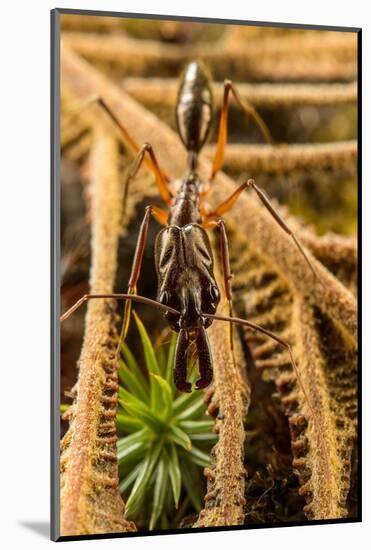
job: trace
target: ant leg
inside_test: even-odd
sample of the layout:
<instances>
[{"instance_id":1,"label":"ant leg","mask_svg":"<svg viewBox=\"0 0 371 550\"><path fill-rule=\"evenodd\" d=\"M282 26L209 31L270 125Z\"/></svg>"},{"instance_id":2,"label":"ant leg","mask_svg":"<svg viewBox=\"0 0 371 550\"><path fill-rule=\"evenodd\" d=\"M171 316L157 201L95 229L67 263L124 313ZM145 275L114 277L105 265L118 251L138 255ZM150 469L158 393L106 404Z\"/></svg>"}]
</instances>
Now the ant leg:
<instances>
[{"instance_id":1,"label":"ant leg","mask_svg":"<svg viewBox=\"0 0 371 550\"><path fill-rule=\"evenodd\" d=\"M140 149L138 145L130 135L117 117L103 99L99 97L97 100L99 104L110 118L111 120L119 130L122 137L138 155L134 165L135 173L139 170L140 165L144 161L148 168L154 173L159 190L160 193L164 201L168 204L170 204L173 195L168 185L170 179L160 168L151 145L147 143ZM149 157L145 156L146 151Z\"/></svg>"},{"instance_id":2,"label":"ant leg","mask_svg":"<svg viewBox=\"0 0 371 550\"><path fill-rule=\"evenodd\" d=\"M233 313L232 306L232 289L231 280L233 277L230 268L229 247L225 224L224 220L220 217L219 219L206 221L206 227L211 228L218 228L220 233L220 249L222 269L224 281L224 286L226 297L228 301L229 305L229 314L231 317ZM230 333L229 331L230 347L233 351L233 327L230 322Z\"/></svg>"},{"instance_id":3,"label":"ant leg","mask_svg":"<svg viewBox=\"0 0 371 550\"><path fill-rule=\"evenodd\" d=\"M89 97L84 101L80 103L80 110L96 102L104 111L118 130L122 139L128 144L137 156L129 173L125 182L124 189L124 210L125 208L127 195L129 184L136 175L142 163L145 163L155 176L159 191L161 196L166 203L170 205L173 195L169 187L170 178L160 168L152 147L150 144L146 143L140 148L134 139L130 135L113 111L101 97L94 95ZM77 111L76 107L72 112Z\"/></svg>"},{"instance_id":4,"label":"ant leg","mask_svg":"<svg viewBox=\"0 0 371 550\"><path fill-rule=\"evenodd\" d=\"M212 172L209 180L212 181L216 174L220 169L223 163L224 157L224 151L227 139L228 125L228 108L229 92L231 92L238 105L247 115L252 117L260 130L266 142L273 143L273 140L269 130L263 120L251 104L242 100L234 85L229 79L224 82L224 92L219 127L217 145L212 167ZM207 187L204 191L207 192Z\"/></svg>"},{"instance_id":5,"label":"ant leg","mask_svg":"<svg viewBox=\"0 0 371 550\"><path fill-rule=\"evenodd\" d=\"M216 225L212 222L216 221L211 218L218 218L232 208L232 207L238 199L242 192L250 185L249 182L253 180L248 180L242 184L222 203L215 209L210 212L209 213L205 221L205 227Z\"/></svg>"},{"instance_id":6,"label":"ant leg","mask_svg":"<svg viewBox=\"0 0 371 550\"><path fill-rule=\"evenodd\" d=\"M149 143L145 143L139 151L127 175L124 185L123 200L124 204L123 209L123 215L125 212L128 192L131 181L135 178L142 164L149 160L151 169L155 175L159 193L166 204L171 204L173 195L168 186L168 181L160 169L152 147ZM147 153L148 157L145 157Z\"/></svg>"},{"instance_id":7,"label":"ant leg","mask_svg":"<svg viewBox=\"0 0 371 550\"><path fill-rule=\"evenodd\" d=\"M152 305L169 312L172 308L166 307L161 307L162 305L157 302L141 296L137 296L136 291L136 287L140 274L143 256L148 233L148 228L151 215L161 223L166 223L167 217L167 213L160 209L154 206L147 206L139 233L131 272L129 281L127 294L91 294L85 295L79 300L61 317L61 321L65 320L75 311L89 299L96 298L113 298L125 300L123 321L117 348L117 354L119 353L121 342L125 339L129 325L132 301L136 301ZM175 309L173 313L178 313Z\"/></svg>"},{"instance_id":8,"label":"ant leg","mask_svg":"<svg viewBox=\"0 0 371 550\"><path fill-rule=\"evenodd\" d=\"M148 234L149 221L152 214L157 220L167 217L167 213L154 206L151 205L146 207L144 217L140 227L136 248L133 261L131 273L128 285L128 289L127 293L130 295L136 295L136 287L140 275L143 257ZM117 352L120 350L121 343L126 337L129 326L131 309L131 301L129 300L125 302L123 321L118 344Z\"/></svg>"},{"instance_id":9,"label":"ant leg","mask_svg":"<svg viewBox=\"0 0 371 550\"><path fill-rule=\"evenodd\" d=\"M315 278L323 285L322 281L318 276L313 266L298 239L285 222L277 211L276 211L265 193L258 187L253 179L249 179L246 183L248 187L251 187L255 192L263 204L267 209L275 220L281 227L293 240L296 246L308 265L312 272Z\"/></svg>"},{"instance_id":10,"label":"ant leg","mask_svg":"<svg viewBox=\"0 0 371 550\"><path fill-rule=\"evenodd\" d=\"M242 325L246 326L254 331L257 331L267 336L272 339L285 348L286 348L289 354L291 364L305 399L311 411L314 420L316 421L317 416L311 402L308 397L304 384L302 380L293 355L292 349L290 345L287 341L282 339L270 331L254 323L241 318L222 316L210 314L203 313L203 316L214 320L218 320Z\"/></svg>"},{"instance_id":11,"label":"ant leg","mask_svg":"<svg viewBox=\"0 0 371 550\"><path fill-rule=\"evenodd\" d=\"M213 219L221 216L231 208L245 189L249 187L253 189L263 204L267 209L275 220L280 226L293 240L296 246L308 265L316 279L322 283L318 276L303 247L298 239L285 222L277 211L276 211L265 193L258 187L253 179L249 179L239 186L234 193L209 214L204 223L205 227L213 227Z\"/></svg>"}]
</instances>

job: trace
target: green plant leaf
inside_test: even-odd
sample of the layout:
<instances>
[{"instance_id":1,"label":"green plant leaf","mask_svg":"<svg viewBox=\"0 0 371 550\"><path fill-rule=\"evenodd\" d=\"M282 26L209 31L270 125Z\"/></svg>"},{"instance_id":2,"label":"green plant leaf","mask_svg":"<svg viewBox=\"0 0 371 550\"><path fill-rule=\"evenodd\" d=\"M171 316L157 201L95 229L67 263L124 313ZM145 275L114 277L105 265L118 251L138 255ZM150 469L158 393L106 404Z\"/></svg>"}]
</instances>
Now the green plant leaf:
<instances>
[{"instance_id":1,"label":"green plant leaf","mask_svg":"<svg viewBox=\"0 0 371 550\"><path fill-rule=\"evenodd\" d=\"M166 346L162 344L160 344L155 350L156 355L161 375L163 378L167 378L166 377L167 353Z\"/></svg>"},{"instance_id":2,"label":"green plant leaf","mask_svg":"<svg viewBox=\"0 0 371 550\"><path fill-rule=\"evenodd\" d=\"M139 419L147 426L152 430L157 433L163 431L163 423L151 410L147 405L135 397L130 394L126 389L120 388L119 391L119 401L122 407L126 410L128 414L134 417Z\"/></svg>"},{"instance_id":3,"label":"green plant leaf","mask_svg":"<svg viewBox=\"0 0 371 550\"><path fill-rule=\"evenodd\" d=\"M202 451L198 448L193 445L190 451L189 452L192 458L193 463L194 463L202 467L203 467L207 466L211 464L211 460L209 455Z\"/></svg>"},{"instance_id":4,"label":"green plant leaf","mask_svg":"<svg viewBox=\"0 0 371 550\"><path fill-rule=\"evenodd\" d=\"M183 420L179 422L179 427L181 428L190 435L195 434L207 433L212 432L213 426L214 428L215 421L210 419L204 420Z\"/></svg>"},{"instance_id":5,"label":"green plant leaf","mask_svg":"<svg viewBox=\"0 0 371 550\"><path fill-rule=\"evenodd\" d=\"M142 344L145 357L145 360L148 372L159 375L161 374L160 370L154 350L151 341L145 328L142 322L134 310L133 315L138 328Z\"/></svg>"},{"instance_id":6,"label":"green plant leaf","mask_svg":"<svg viewBox=\"0 0 371 550\"><path fill-rule=\"evenodd\" d=\"M177 340L177 334L173 332L172 331L170 346L169 348L166 369L166 373L165 377L167 381L170 385L172 389L173 394L175 394L175 386L173 380L173 372L175 352Z\"/></svg>"},{"instance_id":7,"label":"green plant leaf","mask_svg":"<svg viewBox=\"0 0 371 550\"><path fill-rule=\"evenodd\" d=\"M169 475L171 483L174 500L176 508L178 508L179 501L182 481L182 477L179 462L178 455L175 444L170 444L170 451L169 455L166 451Z\"/></svg>"},{"instance_id":8,"label":"green plant leaf","mask_svg":"<svg viewBox=\"0 0 371 550\"><path fill-rule=\"evenodd\" d=\"M132 372L136 372L138 369L138 364L134 356L129 348L125 342L122 342L121 348L121 352L123 356L125 362Z\"/></svg>"},{"instance_id":9,"label":"green plant leaf","mask_svg":"<svg viewBox=\"0 0 371 550\"><path fill-rule=\"evenodd\" d=\"M151 397L151 410L155 412L163 421L167 423L170 420L172 412L172 392L170 387L166 380L160 376L150 373Z\"/></svg>"},{"instance_id":10,"label":"green plant leaf","mask_svg":"<svg viewBox=\"0 0 371 550\"><path fill-rule=\"evenodd\" d=\"M139 441L145 441L143 440L150 441L151 439L151 435L149 431L145 428L137 432L124 437L119 439L117 445L119 450L122 447L131 445L132 443L136 443Z\"/></svg>"},{"instance_id":11,"label":"green plant leaf","mask_svg":"<svg viewBox=\"0 0 371 550\"><path fill-rule=\"evenodd\" d=\"M142 462L133 488L126 505L126 517L132 516L137 512L146 494L147 485L152 475L160 454L162 446L162 441L156 443L148 450L145 458Z\"/></svg>"},{"instance_id":12,"label":"green plant leaf","mask_svg":"<svg viewBox=\"0 0 371 550\"><path fill-rule=\"evenodd\" d=\"M169 429L168 438L171 441L184 448L185 450L190 451L192 447L192 443L191 440L187 434L182 430L178 427L170 424Z\"/></svg>"},{"instance_id":13,"label":"green plant leaf","mask_svg":"<svg viewBox=\"0 0 371 550\"><path fill-rule=\"evenodd\" d=\"M200 400L200 396L199 392L195 391L194 391L190 393L183 393L176 398L173 404L173 412L175 416L176 416L186 409L192 404L199 401Z\"/></svg>"},{"instance_id":14,"label":"green plant leaf","mask_svg":"<svg viewBox=\"0 0 371 550\"><path fill-rule=\"evenodd\" d=\"M148 430L143 430L123 438L119 440L117 447L118 449L118 461L120 465L123 465L129 463L134 460L138 460L142 456L144 455L152 439L151 435L149 434Z\"/></svg>"},{"instance_id":15,"label":"green plant leaf","mask_svg":"<svg viewBox=\"0 0 371 550\"><path fill-rule=\"evenodd\" d=\"M137 430L141 430L144 426L143 422L140 419L118 412L116 416L116 425L118 430L128 433L136 432Z\"/></svg>"},{"instance_id":16,"label":"green plant leaf","mask_svg":"<svg viewBox=\"0 0 371 550\"><path fill-rule=\"evenodd\" d=\"M152 530L155 526L158 519L163 509L165 497L169 489L168 484L168 478L166 470L165 461L163 457L159 459L157 467L155 471L156 475L156 479L155 483L153 500L151 518L150 516L149 530Z\"/></svg>"},{"instance_id":17,"label":"green plant leaf","mask_svg":"<svg viewBox=\"0 0 371 550\"><path fill-rule=\"evenodd\" d=\"M200 488L201 482L198 468L189 460L182 455L181 466L182 476L182 480L188 495L196 511L200 512L202 508L202 497Z\"/></svg>"},{"instance_id":18,"label":"green plant leaf","mask_svg":"<svg viewBox=\"0 0 371 550\"><path fill-rule=\"evenodd\" d=\"M133 372L124 361L121 361L119 371L118 369L118 374L122 384L134 395L143 401L148 403L148 384L141 373L138 366L135 372Z\"/></svg>"},{"instance_id":19,"label":"green plant leaf","mask_svg":"<svg viewBox=\"0 0 371 550\"><path fill-rule=\"evenodd\" d=\"M144 460L141 462L135 467L132 470L127 476L125 475L119 486L120 492L123 493L134 483L143 465L144 461Z\"/></svg>"},{"instance_id":20,"label":"green plant leaf","mask_svg":"<svg viewBox=\"0 0 371 550\"><path fill-rule=\"evenodd\" d=\"M200 400L196 400L190 404L187 408L183 409L178 415L177 413L177 418L179 421L182 420L190 420L194 419L198 417L205 412L205 404L201 398Z\"/></svg>"}]
</instances>

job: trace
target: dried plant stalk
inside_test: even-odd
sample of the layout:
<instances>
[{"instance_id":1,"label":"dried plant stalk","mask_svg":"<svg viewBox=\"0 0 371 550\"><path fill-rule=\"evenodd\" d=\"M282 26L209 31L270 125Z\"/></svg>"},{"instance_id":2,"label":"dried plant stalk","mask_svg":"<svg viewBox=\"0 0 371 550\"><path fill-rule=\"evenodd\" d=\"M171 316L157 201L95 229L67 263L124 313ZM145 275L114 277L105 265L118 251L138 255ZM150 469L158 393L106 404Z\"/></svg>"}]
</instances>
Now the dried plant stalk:
<instances>
[{"instance_id":1,"label":"dried plant stalk","mask_svg":"<svg viewBox=\"0 0 371 550\"><path fill-rule=\"evenodd\" d=\"M325 375L325 369L326 359L321 352L320 345L321 336L316 330L313 312L308 302L298 297L294 303L292 323L296 330L296 352L300 360L299 366L300 374L310 401L315 410L315 418L308 410L308 405L304 401L296 414L303 414L309 424L306 430L302 431L301 438L296 439L296 449L301 451L293 461L293 466L297 468L304 481L310 476L309 480L302 484L300 493L307 497L308 501L305 511L308 517L318 519L340 518L347 516L346 501L350 485L350 463L352 444L355 432L353 423L348 421L345 431L344 426L346 418L343 407L339 410L334 409L331 397L331 390L328 386ZM308 455L300 446L299 442L305 442L305 436L308 440ZM354 364L348 362L347 367L354 368ZM355 392L355 385L351 390Z\"/></svg>"},{"instance_id":2,"label":"dried plant stalk","mask_svg":"<svg viewBox=\"0 0 371 550\"><path fill-rule=\"evenodd\" d=\"M224 164L226 168L235 171L246 171L274 173L290 172L296 170L307 170L311 169L322 170L346 170L354 174L357 166L357 144L355 140L341 142L314 144L296 144L272 146L266 145L230 144L226 151ZM209 146L204 150L210 159L214 156L214 146Z\"/></svg>"},{"instance_id":3,"label":"dried plant stalk","mask_svg":"<svg viewBox=\"0 0 371 550\"><path fill-rule=\"evenodd\" d=\"M301 484L300 494L306 497L308 503L304 510L309 518L320 519L338 518L347 516L346 501L350 485L351 453L355 436L356 398L356 349L348 343L336 329L335 323L319 313L318 308L313 308L305 297L290 292L288 286L259 258L240 240L234 254L238 260L233 262L236 275L236 285L241 286L240 293L246 293L246 307L251 320L289 341L293 347L300 375L301 385L294 374L286 352L275 343L256 333L246 332L256 366L264 371L265 378L275 382L291 428L294 471L298 473Z\"/></svg>"},{"instance_id":4,"label":"dried plant stalk","mask_svg":"<svg viewBox=\"0 0 371 550\"><path fill-rule=\"evenodd\" d=\"M320 262L324 265L355 295L357 286L357 242L355 237L345 237L330 233L320 237L316 235L311 231L307 230L300 230L300 236L302 241L311 251Z\"/></svg>"},{"instance_id":5,"label":"dried plant stalk","mask_svg":"<svg viewBox=\"0 0 371 550\"><path fill-rule=\"evenodd\" d=\"M114 306L106 301L97 300L88 302L85 326L84 342L80 357L76 399L72 408L72 416L69 428L61 443L61 536L104 533L135 530L134 524L124 519L124 506L119 491L116 443L117 439L115 422L117 403L118 381L115 354ZM120 227L121 199L118 169L118 148L116 140L111 135L101 132L96 138L91 154L92 194L92 262L90 284L92 293L112 293L117 264L117 250Z\"/></svg>"},{"instance_id":6,"label":"dried plant stalk","mask_svg":"<svg viewBox=\"0 0 371 550\"><path fill-rule=\"evenodd\" d=\"M248 101L257 107L271 108L284 107L307 104L320 106L357 103L357 82L349 83L323 84L288 84L274 83L254 84L238 83L239 94L243 100ZM155 106L167 107L173 109L176 101L179 83L178 79L172 78L132 78L123 79L123 89L138 101L143 104L150 107ZM223 92L223 84L219 82L213 84L212 89L216 107L221 107Z\"/></svg>"},{"instance_id":7,"label":"dried plant stalk","mask_svg":"<svg viewBox=\"0 0 371 550\"><path fill-rule=\"evenodd\" d=\"M174 67L178 69L189 60L202 58L212 67L215 77L223 79L232 63L235 75L253 80L277 80L286 81L301 80L354 80L356 76L356 37L349 33L318 33L278 37L270 37L263 41L259 38L248 42L248 47L242 49L240 44L235 45L225 40L221 48L217 47L218 42L208 42L191 45L162 44L151 40L142 41L124 36L106 36L94 33L63 32L63 39L67 45L88 59L107 64L113 69L120 68L121 75L163 74L167 76L174 74Z\"/></svg>"},{"instance_id":8,"label":"dried plant stalk","mask_svg":"<svg viewBox=\"0 0 371 550\"><path fill-rule=\"evenodd\" d=\"M61 26L62 30L69 29L67 30L90 31L113 31L119 29L122 33L122 19L118 17L110 17L86 15L66 14L61 14Z\"/></svg>"},{"instance_id":9,"label":"dried plant stalk","mask_svg":"<svg viewBox=\"0 0 371 550\"><path fill-rule=\"evenodd\" d=\"M211 415L216 416L215 430L218 434L218 441L212 450L212 466L205 469L205 474L208 480L207 491L205 498L205 506L193 527L205 527L238 525L244 523L244 494L245 488L244 443L245 437L244 422L248 408L250 396L250 387L246 379L245 365L240 343L235 337L233 353L229 347L229 328L228 324L215 321L208 331L213 354L214 370L214 378L212 391L206 390L207 399L209 403L208 410ZM223 299L218 308L220 314L229 315L228 300ZM223 282L217 267L215 271L219 286L222 288Z\"/></svg>"}]
</instances>

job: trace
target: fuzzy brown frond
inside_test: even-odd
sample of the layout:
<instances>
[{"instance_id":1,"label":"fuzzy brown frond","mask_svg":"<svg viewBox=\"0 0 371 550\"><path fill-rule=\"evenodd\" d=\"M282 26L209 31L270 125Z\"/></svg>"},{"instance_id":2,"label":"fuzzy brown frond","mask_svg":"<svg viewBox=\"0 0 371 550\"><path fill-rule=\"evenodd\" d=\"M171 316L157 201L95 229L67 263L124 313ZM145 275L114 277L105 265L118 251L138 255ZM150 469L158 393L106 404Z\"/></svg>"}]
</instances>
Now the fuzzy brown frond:
<instances>
[{"instance_id":1,"label":"fuzzy brown frond","mask_svg":"<svg viewBox=\"0 0 371 550\"><path fill-rule=\"evenodd\" d=\"M161 44L151 40L141 41L124 35L107 36L97 33L64 32L65 43L76 52L113 73L136 75L146 75L153 72L162 76L170 76L175 66L181 65L193 59L202 59L211 67L215 78L226 78L232 62L236 77L246 77L246 66L248 70L248 76L251 81L268 80L294 81L304 78L308 81L313 80L335 81L340 80L354 80L356 73L356 37L349 33L338 33L309 31L305 34L281 37L268 37L263 41L260 36L250 39L249 29L246 28L244 39L249 46L241 48L241 44L233 34L227 35L222 48L216 48L213 43L207 42L193 45Z\"/></svg>"},{"instance_id":2,"label":"fuzzy brown frond","mask_svg":"<svg viewBox=\"0 0 371 550\"><path fill-rule=\"evenodd\" d=\"M244 448L245 435L244 424L249 404L250 394L250 388L246 377L245 364L240 343L235 336L233 352L229 346L229 324L215 321L209 330L210 342L213 351L214 369L214 379L212 388L206 391L206 398L209 414L216 417L215 430L218 435L218 441L212 450L212 467L206 469L205 474L208 482L205 500L205 506L193 527L203 527L233 525L240 525L244 523L245 487ZM224 299L219 305L218 311L222 314L228 315L229 311L228 301ZM216 272L218 284L223 285L220 273Z\"/></svg>"},{"instance_id":3,"label":"fuzzy brown frond","mask_svg":"<svg viewBox=\"0 0 371 550\"><path fill-rule=\"evenodd\" d=\"M236 276L235 283L244 302L244 313L249 319L289 341L293 347L301 379L306 395L301 390L285 350L263 336L246 331L246 336L257 368L264 373L264 379L275 382L280 398L289 420L292 438L293 467L299 476L301 487L299 493L307 499L305 510L308 518L317 519L346 517L346 501L350 486L351 456L356 430L356 348L342 333L331 319L302 295L290 292L290 287L280 278L255 254L246 250L246 243L240 240L241 248L234 266Z\"/></svg>"},{"instance_id":4,"label":"fuzzy brown frond","mask_svg":"<svg viewBox=\"0 0 371 550\"><path fill-rule=\"evenodd\" d=\"M259 84L253 84L239 83L238 89L241 99L252 103L256 108L267 107L280 107L300 105L332 105L351 103L357 103L357 86L355 82L349 83L323 84ZM156 106L166 107L172 110L176 101L178 89L178 80L169 78L132 78L123 79L123 89L141 103L150 108ZM212 89L214 100L217 108L221 108L223 93L222 86L218 83L214 83Z\"/></svg>"},{"instance_id":5,"label":"fuzzy brown frond","mask_svg":"<svg viewBox=\"0 0 371 550\"><path fill-rule=\"evenodd\" d=\"M80 358L77 392L70 419L70 426L61 443L61 532L62 536L136 530L134 524L124 519L124 506L119 492L116 444L116 415L118 386L117 365L115 358L115 344L117 336L114 330L115 305L104 301L96 301L88 304L85 325L85 336ZM93 292L112 293L117 264L117 252L121 208L117 141L111 136L101 131L96 135L90 158L90 166L92 193L92 263L90 283Z\"/></svg>"},{"instance_id":6,"label":"fuzzy brown frond","mask_svg":"<svg viewBox=\"0 0 371 550\"><path fill-rule=\"evenodd\" d=\"M249 145L233 144L229 146L225 156L225 169L235 172L272 173L285 173L297 170L307 170L311 169L322 170L346 170L351 173L356 173L357 145L356 141L323 144L297 145L299 144L274 146L268 145ZM215 150L210 146L205 152L211 159Z\"/></svg>"}]
</instances>

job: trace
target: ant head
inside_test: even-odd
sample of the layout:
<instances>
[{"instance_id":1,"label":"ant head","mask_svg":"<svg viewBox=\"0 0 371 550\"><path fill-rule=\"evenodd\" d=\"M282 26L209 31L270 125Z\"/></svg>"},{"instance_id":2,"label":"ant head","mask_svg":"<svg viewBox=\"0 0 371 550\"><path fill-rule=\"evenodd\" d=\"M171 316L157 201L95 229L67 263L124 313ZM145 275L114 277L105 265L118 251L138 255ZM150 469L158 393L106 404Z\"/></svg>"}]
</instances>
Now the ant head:
<instances>
[{"instance_id":1,"label":"ant head","mask_svg":"<svg viewBox=\"0 0 371 550\"><path fill-rule=\"evenodd\" d=\"M213 260L211 247L207 233L200 225L193 223L182 227L168 226L161 231L156 239L155 250L155 257L159 286L158 294L160 303L177 310L179 315L168 311L165 315L172 329L176 331L185 330L189 333L191 338L194 332L201 327L207 328L212 321L203 314L214 314L220 299L220 294L213 273Z\"/></svg>"},{"instance_id":2,"label":"ant head","mask_svg":"<svg viewBox=\"0 0 371 550\"><path fill-rule=\"evenodd\" d=\"M194 340L198 329L203 328L208 328L213 321L209 318L205 317L203 313L211 314L215 314L220 298L220 294L215 282L208 280L201 281L196 275L187 287L182 282L182 277L179 282L167 290L163 290L159 297L159 302L174 309L178 310L180 314L168 312L164 314L172 330L179 332L181 329L187 331L190 340Z\"/></svg>"},{"instance_id":3,"label":"ant head","mask_svg":"<svg viewBox=\"0 0 371 550\"><path fill-rule=\"evenodd\" d=\"M176 108L176 123L179 135L184 145L189 152L198 153L203 146L207 138L211 124L213 112L213 102L210 81L210 77L206 68L203 63L194 61L187 65L183 73L178 93L178 98Z\"/></svg>"}]
</instances>

